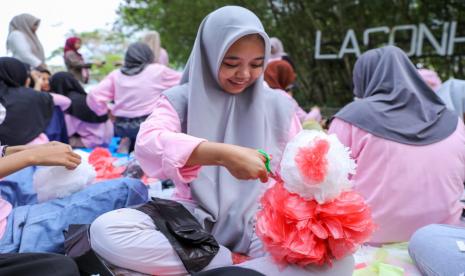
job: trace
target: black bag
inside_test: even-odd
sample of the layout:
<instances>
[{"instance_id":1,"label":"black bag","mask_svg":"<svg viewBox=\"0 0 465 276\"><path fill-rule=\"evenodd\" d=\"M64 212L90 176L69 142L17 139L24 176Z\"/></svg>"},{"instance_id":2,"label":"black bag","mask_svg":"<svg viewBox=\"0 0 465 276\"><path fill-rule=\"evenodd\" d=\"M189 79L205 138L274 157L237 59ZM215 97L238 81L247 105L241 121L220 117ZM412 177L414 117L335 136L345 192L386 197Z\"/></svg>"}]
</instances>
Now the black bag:
<instances>
[{"instance_id":1,"label":"black bag","mask_svg":"<svg viewBox=\"0 0 465 276\"><path fill-rule=\"evenodd\" d=\"M151 198L153 200L135 209L145 213L151 217L159 231L163 233L179 256L187 271L192 274L201 270L209 264L219 250L219 246L214 237L204 229L191 213L181 204L175 201L156 198Z\"/></svg>"},{"instance_id":2,"label":"black bag","mask_svg":"<svg viewBox=\"0 0 465 276\"><path fill-rule=\"evenodd\" d=\"M74 259L77 264L82 275L91 275L98 274L101 276L115 276L104 262L92 249L90 243L90 234L89 232L90 224L70 224L68 230L69 231L64 231L65 241L64 243L66 255Z\"/></svg>"}]
</instances>

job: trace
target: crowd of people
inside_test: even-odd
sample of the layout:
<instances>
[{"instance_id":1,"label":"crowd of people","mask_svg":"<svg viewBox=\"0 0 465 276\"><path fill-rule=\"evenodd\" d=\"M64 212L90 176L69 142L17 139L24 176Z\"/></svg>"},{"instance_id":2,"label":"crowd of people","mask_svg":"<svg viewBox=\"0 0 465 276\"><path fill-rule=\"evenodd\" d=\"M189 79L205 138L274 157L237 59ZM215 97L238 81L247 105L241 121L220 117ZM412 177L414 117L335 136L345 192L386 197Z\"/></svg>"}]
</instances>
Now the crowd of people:
<instances>
[{"instance_id":1,"label":"crowd of people","mask_svg":"<svg viewBox=\"0 0 465 276\"><path fill-rule=\"evenodd\" d=\"M181 204L193 216L205 233L212 236L220 246L196 275L352 275L355 266L352 256L334 261L331 266L279 266L269 257L255 231L255 216L260 207L259 200L265 189L276 181L268 174L265 157L256 149L262 149L272 156L271 165L277 169L286 144L304 128L316 129L336 136L350 151L358 170L351 177L353 188L363 196L370 207L377 228L369 242L373 245L410 241L409 253L421 273L427 275L458 275L465 272L465 256L457 247L456 241L465 240L465 228L461 228L465 179L465 80L450 79L443 83L434 71L416 68L401 49L391 46L369 50L359 57L353 68L354 100L334 115L327 131L320 124L323 120L318 106L305 112L293 98L293 89L297 81L296 65L285 51L279 38L270 38L256 15L243 7L227 6L209 13L201 23L189 58L182 73L169 67L168 51L162 47L157 31L148 32L140 41L128 45L122 66L112 72L89 91L84 90L92 66L102 66L103 62L87 63L79 51L84 41L77 37L66 39L63 56L67 72L49 72L43 48L36 33L41 21L30 14L17 15L11 20L7 42L10 57L0 57L0 177L4 177L0 184L0 275L37 275L38 268L46 275L79 275L79 268L65 253L63 232L72 224L88 224L91 249L110 267L132 273L155 275L186 275L192 272L167 233L154 221L147 186L138 179L120 178L97 183L66 197L39 203L31 191L33 166L62 166L73 171L81 162L81 156L73 152L73 148L107 147L114 136L122 138L119 144L127 143L127 153L132 152L146 175L158 179L169 179L176 185L172 200ZM244 262L232 262L237 255L248 257Z\"/></svg>"}]
</instances>

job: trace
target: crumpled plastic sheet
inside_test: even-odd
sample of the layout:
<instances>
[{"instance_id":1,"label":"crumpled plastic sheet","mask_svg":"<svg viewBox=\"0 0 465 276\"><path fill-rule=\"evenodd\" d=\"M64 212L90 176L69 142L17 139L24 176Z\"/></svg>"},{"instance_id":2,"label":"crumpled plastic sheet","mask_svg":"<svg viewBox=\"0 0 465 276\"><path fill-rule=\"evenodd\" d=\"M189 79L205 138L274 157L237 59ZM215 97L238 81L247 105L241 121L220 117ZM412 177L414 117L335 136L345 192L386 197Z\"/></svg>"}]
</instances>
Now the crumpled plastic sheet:
<instances>
[{"instance_id":1,"label":"crumpled plastic sheet","mask_svg":"<svg viewBox=\"0 0 465 276\"><path fill-rule=\"evenodd\" d=\"M89 162L94 168L97 174L95 180L96 182L104 180L117 178L122 177L122 173L123 173L126 167L116 167L112 164L117 158L113 157L108 149L100 147L97 147L90 153L89 158Z\"/></svg>"}]
</instances>

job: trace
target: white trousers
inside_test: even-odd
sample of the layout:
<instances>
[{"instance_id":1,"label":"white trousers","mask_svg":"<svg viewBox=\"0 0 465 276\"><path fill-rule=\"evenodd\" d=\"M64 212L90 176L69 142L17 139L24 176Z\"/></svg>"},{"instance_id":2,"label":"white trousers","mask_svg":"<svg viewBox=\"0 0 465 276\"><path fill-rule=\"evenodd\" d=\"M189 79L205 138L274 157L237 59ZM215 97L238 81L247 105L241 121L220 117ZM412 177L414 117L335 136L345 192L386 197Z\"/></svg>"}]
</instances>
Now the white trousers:
<instances>
[{"instance_id":1,"label":"white trousers","mask_svg":"<svg viewBox=\"0 0 465 276\"><path fill-rule=\"evenodd\" d=\"M140 211L128 208L124 208L105 213L96 219L92 224L90 229L91 243L93 250L110 263L119 267L151 275L189 275L179 257L166 238L156 227L150 216ZM342 260L334 262L332 267L325 266L321 267L308 267L304 269L296 266L291 266L281 269L273 262L270 256L265 256L260 241L255 237L248 254L255 259L239 264L238 266L249 268L267 275L291 276L308 275L329 276L335 275L339 276L352 275L354 264L353 256L349 256ZM204 270L232 265L231 251L221 245L218 253Z\"/></svg>"}]
</instances>

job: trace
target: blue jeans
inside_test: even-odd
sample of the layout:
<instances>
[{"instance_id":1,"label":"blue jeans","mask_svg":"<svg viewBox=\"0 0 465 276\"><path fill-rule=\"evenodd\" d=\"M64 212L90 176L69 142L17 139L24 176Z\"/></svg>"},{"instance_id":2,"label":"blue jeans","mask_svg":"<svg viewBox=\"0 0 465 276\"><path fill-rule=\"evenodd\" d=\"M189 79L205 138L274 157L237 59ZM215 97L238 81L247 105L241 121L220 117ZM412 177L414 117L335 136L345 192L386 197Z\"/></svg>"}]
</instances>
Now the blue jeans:
<instances>
[{"instance_id":1,"label":"blue jeans","mask_svg":"<svg viewBox=\"0 0 465 276\"><path fill-rule=\"evenodd\" d=\"M129 153L130 151L131 153L134 149L136 138L140 128L141 123L143 123L148 116L148 115L143 116L134 118L116 117L114 124L114 132L115 136L120 137L126 137L130 139Z\"/></svg>"},{"instance_id":2,"label":"blue jeans","mask_svg":"<svg viewBox=\"0 0 465 276\"><path fill-rule=\"evenodd\" d=\"M122 178L96 183L70 196L37 204L37 199L28 192L32 187L32 182L28 183L20 178L19 182L7 181L0 181L0 191L3 198L11 202L14 207L8 218L5 234L0 240L0 253L31 252L47 252L64 253L64 240L63 231L67 229L69 224L89 224L100 215L111 210L144 203L148 200L148 192L146 186L138 180L129 178ZM19 189L15 188L16 184L24 188L25 193Z\"/></svg>"},{"instance_id":3,"label":"blue jeans","mask_svg":"<svg viewBox=\"0 0 465 276\"><path fill-rule=\"evenodd\" d=\"M433 224L421 228L414 233L409 243L409 253L422 275L433 276L443 276L447 275L455 276L462 275L465 271L465 252L460 251L455 241L465 241L465 228L454 226Z\"/></svg>"}]
</instances>

